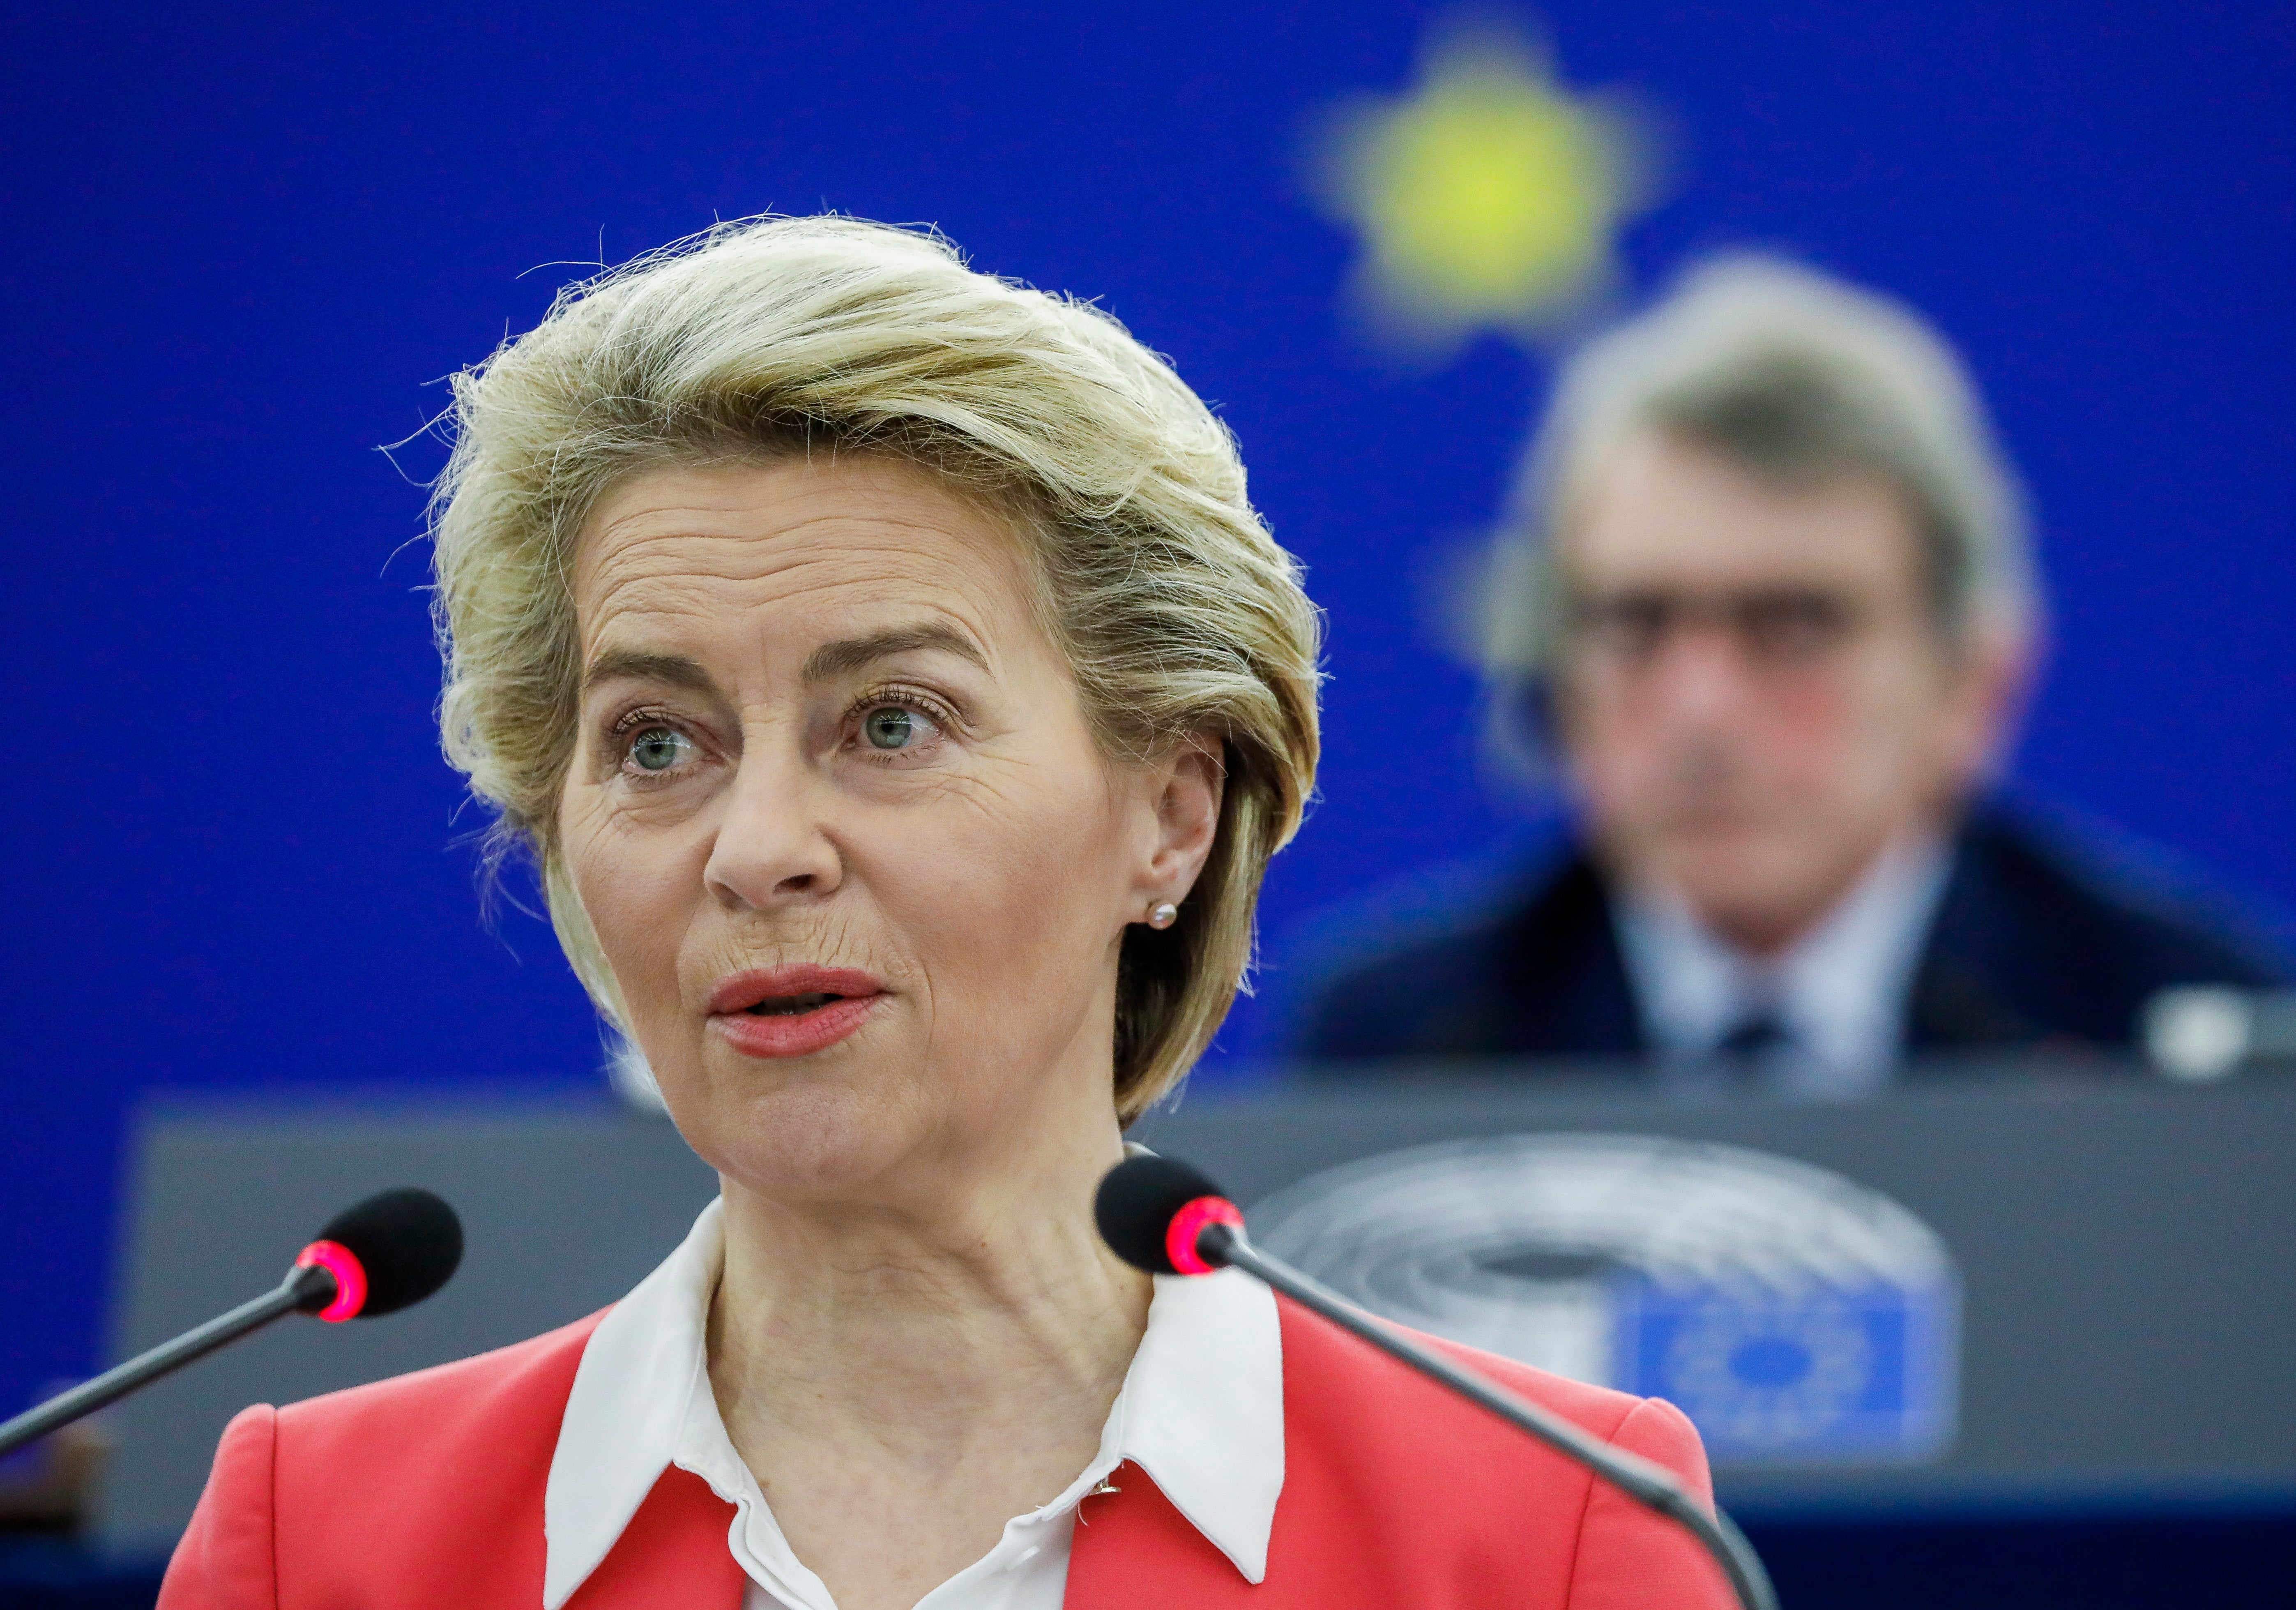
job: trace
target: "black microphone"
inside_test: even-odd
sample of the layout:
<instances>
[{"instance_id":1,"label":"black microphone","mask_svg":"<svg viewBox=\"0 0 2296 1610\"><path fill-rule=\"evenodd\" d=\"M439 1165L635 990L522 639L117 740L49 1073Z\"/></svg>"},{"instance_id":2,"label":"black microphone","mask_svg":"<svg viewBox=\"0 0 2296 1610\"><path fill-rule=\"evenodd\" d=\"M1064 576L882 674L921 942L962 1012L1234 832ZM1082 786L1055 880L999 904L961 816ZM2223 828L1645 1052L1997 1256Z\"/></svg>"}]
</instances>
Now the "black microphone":
<instances>
[{"instance_id":1,"label":"black microphone","mask_svg":"<svg viewBox=\"0 0 2296 1610\"><path fill-rule=\"evenodd\" d=\"M1710 1514L1661 1466L1597 1439L1574 1424L1405 1335L1247 1241L1241 1212L1211 1180L1185 1163L1152 1154L1136 1154L1110 1171L1096 1192L1095 1216L1101 1235L1113 1251L1132 1266L1152 1274L1203 1275L1226 1266L1239 1269L1322 1317L1522 1430L1693 1533L1719 1565L1744 1610L1776 1610L1776 1598L1758 1554L1732 1521L1718 1508Z\"/></svg>"},{"instance_id":2,"label":"black microphone","mask_svg":"<svg viewBox=\"0 0 2296 1610\"><path fill-rule=\"evenodd\" d=\"M452 1207L438 1195L420 1188L400 1187L370 1196L339 1213L298 1256L275 1288L0 1425L0 1457L63 1426L293 1310L309 1313L332 1323L391 1313L420 1302L439 1290L457 1269L463 1252L463 1228Z\"/></svg>"}]
</instances>

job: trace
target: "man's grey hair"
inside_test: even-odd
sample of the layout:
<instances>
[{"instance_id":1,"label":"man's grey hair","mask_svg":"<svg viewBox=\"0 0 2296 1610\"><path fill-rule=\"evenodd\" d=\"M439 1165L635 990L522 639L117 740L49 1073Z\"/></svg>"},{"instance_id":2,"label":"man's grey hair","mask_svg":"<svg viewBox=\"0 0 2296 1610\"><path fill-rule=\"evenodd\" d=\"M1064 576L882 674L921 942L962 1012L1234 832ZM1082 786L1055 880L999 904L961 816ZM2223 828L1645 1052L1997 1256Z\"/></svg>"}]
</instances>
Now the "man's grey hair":
<instances>
[{"instance_id":1,"label":"man's grey hair","mask_svg":"<svg viewBox=\"0 0 2296 1610\"><path fill-rule=\"evenodd\" d=\"M1898 492L1920 538L1929 603L1942 634L1957 644L1974 626L2022 634L2032 628L2039 601L2021 494L1961 360L1938 334L1906 306L1781 259L1737 255L1699 266L1655 308L1588 343L1562 370L1550 412L1527 457L1513 511L1499 537L1482 608L1486 667L1502 686L1537 686L1553 669L1568 610L1554 559L1554 542L1590 472L1626 438L1652 430L1717 453L1768 484L1799 489L1855 475L1880 476Z\"/></svg>"}]
</instances>

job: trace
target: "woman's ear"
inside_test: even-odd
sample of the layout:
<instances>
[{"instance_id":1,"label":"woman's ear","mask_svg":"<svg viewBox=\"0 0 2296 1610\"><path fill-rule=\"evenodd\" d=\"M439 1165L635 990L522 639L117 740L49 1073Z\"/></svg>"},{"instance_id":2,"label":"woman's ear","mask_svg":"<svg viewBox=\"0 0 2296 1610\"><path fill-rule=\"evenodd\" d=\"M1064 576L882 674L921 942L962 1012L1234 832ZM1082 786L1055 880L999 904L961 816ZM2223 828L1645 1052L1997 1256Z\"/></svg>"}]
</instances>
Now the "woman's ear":
<instances>
[{"instance_id":1,"label":"woman's ear","mask_svg":"<svg viewBox=\"0 0 2296 1610\"><path fill-rule=\"evenodd\" d=\"M1136 892L1144 908L1165 902L1177 905L1185 899L1209 857L1218 833L1226 782L1223 743L1212 734L1192 735L1160 760L1151 765L1144 780L1152 809L1145 854L1140 864Z\"/></svg>"}]
</instances>

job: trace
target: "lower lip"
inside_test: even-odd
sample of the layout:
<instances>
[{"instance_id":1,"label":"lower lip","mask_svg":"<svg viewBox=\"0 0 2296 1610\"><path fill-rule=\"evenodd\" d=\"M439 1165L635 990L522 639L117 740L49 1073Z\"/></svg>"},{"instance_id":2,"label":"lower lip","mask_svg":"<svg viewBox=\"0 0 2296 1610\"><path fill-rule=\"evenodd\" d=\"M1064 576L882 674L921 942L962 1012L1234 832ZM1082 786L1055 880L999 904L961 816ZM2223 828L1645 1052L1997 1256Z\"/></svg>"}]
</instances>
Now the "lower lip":
<instances>
[{"instance_id":1,"label":"lower lip","mask_svg":"<svg viewBox=\"0 0 2296 1610\"><path fill-rule=\"evenodd\" d=\"M882 994L841 999L801 1014L718 1014L711 1019L734 1048L744 1055L762 1058L799 1057L822 1050L851 1036L885 998Z\"/></svg>"}]
</instances>

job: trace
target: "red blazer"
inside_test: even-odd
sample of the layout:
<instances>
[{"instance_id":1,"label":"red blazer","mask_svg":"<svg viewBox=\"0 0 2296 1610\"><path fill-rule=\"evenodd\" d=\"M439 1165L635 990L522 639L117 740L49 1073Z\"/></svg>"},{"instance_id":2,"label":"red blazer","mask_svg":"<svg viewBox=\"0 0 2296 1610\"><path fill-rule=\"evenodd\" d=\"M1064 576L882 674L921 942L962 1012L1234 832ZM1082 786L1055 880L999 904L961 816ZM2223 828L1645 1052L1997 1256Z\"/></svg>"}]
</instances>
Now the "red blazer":
<instances>
[{"instance_id":1,"label":"red blazer","mask_svg":"<svg viewBox=\"0 0 2296 1610\"><path fill-rule=\"evenodd\" d=\"M1128 1462L1111 1478L1118 1491L1086 1499L1074 1537L1065 1602L1070 1610L1181 1606L1244 1610L1721 1610L1734 1602L1718 1571L1680 1531L1505 1425L1287 1302L1281 1302L1286 1464L1264 1583L1252 1585ZM544 1492L562 1416L592 1318L491 1354L284 1408L250 1407L225 1431L209 1483L167 1575L159 1610L539 1610L545 1573ZM734 1510L698 1476L670 1467L567 1610L738 1610L744 1580L727 1547ZM1582 1385L1464 1348L1446 1349L1597 1434L1671 1467L1703 1494L1711 1491L1697 1433L1671 1404Z\"/></svg>"}]
</instances>

